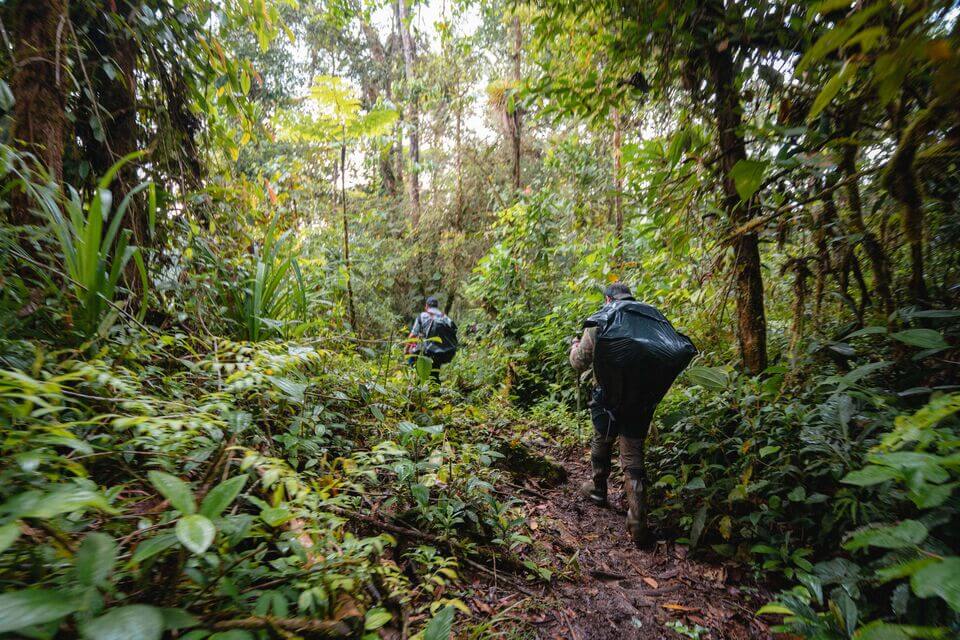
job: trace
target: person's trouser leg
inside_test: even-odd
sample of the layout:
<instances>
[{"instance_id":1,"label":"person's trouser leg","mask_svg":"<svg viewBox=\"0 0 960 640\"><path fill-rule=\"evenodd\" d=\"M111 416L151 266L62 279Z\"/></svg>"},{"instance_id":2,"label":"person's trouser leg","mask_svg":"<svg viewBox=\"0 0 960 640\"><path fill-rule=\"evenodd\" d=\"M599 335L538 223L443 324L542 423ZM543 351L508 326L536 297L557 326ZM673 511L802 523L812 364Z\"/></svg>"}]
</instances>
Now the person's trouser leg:
<instances>
[{"instance_id":1,"label":"person's trouser leg","mask_svg":"<svg viewBox=\"0 0 960 640\"><path fill-rule=\"evenodd\" d=\"M635 544L643 544L648 541L646 483L644 468L644 447L645 437L636 438L620 436L620 445L621 465L624 472L625 492L627 503L627 523L628 529Z\"/></svg>"},{"instance_id":2,"label":"person's trouser leg","mask_svg":"<svg viewBox=\"0 0 960 640\"><path fill-rule=\"evenodd\" d=\"M599 505L605 505L607 501L608 485L608 479L610 474L613 449L617 436L612 424L610 414L595 404L591 409L591 416L594 428L591 439L591 453L592 481L586 483L581 487L582 493L595 503Z\"/></svg>"},{"instance_id":3,"label":"person's trouser leg","mask_svg":"<svg viewBox=\"0 0 960 640\"><path fill-rule=\"evenodd\" d=\"M593 485L595 494L606 501L608 490L608 481L611 470L613 447L617 436L608 436L595 430L591 440L591 460Z\"/></svg>"}]
</instances>

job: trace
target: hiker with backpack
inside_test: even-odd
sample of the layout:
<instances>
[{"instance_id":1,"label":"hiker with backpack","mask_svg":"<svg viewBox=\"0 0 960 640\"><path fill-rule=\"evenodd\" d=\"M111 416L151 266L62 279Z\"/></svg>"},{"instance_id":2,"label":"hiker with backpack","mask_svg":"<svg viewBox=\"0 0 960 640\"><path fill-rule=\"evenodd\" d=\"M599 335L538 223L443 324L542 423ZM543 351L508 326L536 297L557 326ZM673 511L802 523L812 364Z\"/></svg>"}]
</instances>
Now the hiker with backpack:
<instances>
[{"instance_id":1,"label":"hiker with backpack","mask_svg":"<svg viewBox=\"0 0 960 640\"><path fill-rule=\"evenodd\" d=\"M457 327L453 320L439 309L439 300L433 296L426 297L424 309L415 320L408 337L408 343L406 352L410 355L409 363L413 365L416 361L415 356L420 355L430 358L432 362L431 376L435 382L439 382L440 367L452 361L458 348Z\"/></svg>"},{"instance_id":2,"label":"hiker with backpack","mask_svg":"<svg viewBox=\"0 0 960 640\"><path fill-rule=\"evenodd\" d=\"M573 341L569 356L570 365L580 373L592 367L595 387L589 404L594 430L591 440L592 480L582 484L581 493L598 506L607 506L608 481L614 444L619 438L621 463L627 507L627 528L636 545L648 543L646 481L644 470L644 442L657 405L677 377L697 353L691 340L677 331L655 307L635 301L627 284L617 282L605 287L603 307L584 321L582 337Z\"/></svg>"}]
</instances>

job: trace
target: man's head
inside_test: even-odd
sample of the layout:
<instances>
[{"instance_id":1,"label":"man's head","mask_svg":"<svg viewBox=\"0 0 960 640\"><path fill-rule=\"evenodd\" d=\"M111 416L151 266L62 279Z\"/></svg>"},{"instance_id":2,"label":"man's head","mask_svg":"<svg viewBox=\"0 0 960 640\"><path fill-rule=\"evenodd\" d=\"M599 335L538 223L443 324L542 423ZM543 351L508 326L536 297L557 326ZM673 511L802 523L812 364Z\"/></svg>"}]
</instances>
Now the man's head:
<instances>
[{"instance_id":1,"label":"man's head","mask_svg":"<svg viewBox=\"0 0 960 640\"><path fill-rule=\"evenodd\" d=\"M438 299L434 296L428 296L425 301L425 309L435 308L439 308L439 303Z\"/></svg>"},{"instance_id":2,"label":"man's head","mask_svg":"<svg viewBox=\"0 0 960 640\"><path fill-rule=\"evenodd\" d=\"M607 303L617 300L632 299L632 294L630 289L624 282L613 282L604 289L604 296Z\"/></svg>"}]
</instances>

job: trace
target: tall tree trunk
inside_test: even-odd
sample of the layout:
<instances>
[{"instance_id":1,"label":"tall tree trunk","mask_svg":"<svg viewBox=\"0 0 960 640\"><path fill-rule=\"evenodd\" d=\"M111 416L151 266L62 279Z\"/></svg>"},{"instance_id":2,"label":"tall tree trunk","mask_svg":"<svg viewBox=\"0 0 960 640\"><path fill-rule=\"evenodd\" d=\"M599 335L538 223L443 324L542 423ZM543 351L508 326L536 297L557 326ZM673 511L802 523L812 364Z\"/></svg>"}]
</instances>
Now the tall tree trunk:
<instances>
[{"instance_id":1,"label":"tall tree trunk","mask_svg":"<svg viewBox=\"0 0 960 640\"><path fill-rule=\"evenodd\" d=\"M860 303L857 310L857 322L858 326L862 326L864 322L865 310L871 301L868 287L867 286L860 265L859 259L856 254L854 247L851 247L851 269L858 286L860 293Z\"/></svg>"},{"instance_id":2,"label":"tall tree trunk","mask_svg":"<svg viewBox=\"0 0 960 640\"><path fill-rule=\"evenodd\" d=\"M888 317L892 314L894 307L888 261L881 245L874 234L866 225L857 178L856 159L858 148L855 143L843 145L839 167L847 182L845 188L850 216L850 225L860 236L874 275L874 289L883 307L884 314ZM852 135L855 124L853 116L847 121L846 130L848 135Z\"/></svg>"},{"instance_id":3,"label":"tall tree trunk","mask_svg":"<svg viewBox=\"0 0 960 640\"><path fill-rule=\"evenodd\" d=\"M403 54L406 86L409 97L408 119L409 123L409 157L411 165L409 169L408 188L411 210L411 221L414 227L419 226L420 214L420 200L419 173L420 152L419 143L419 91L415 86L416 76L415 65L416 53L411 31L408 0L396 0Z\"/></svg>"},{"instance_id":4,"label":"tall tree trunk","mask_svg":"<svg viewBox=\"0 0 960 640\"><path fill-rule=\"evenodd\" d=\"M940 99L935 99L930 105L916 114L901 135L897 148L890 160L884 174L884 183L890 193L902 206L903 227L910 248L911 260L911 272L909 287L912 299L916 303L926 304L927 292L924 276L923 237L924 216L923 211L923 195L914 164L919 146L929 131L930 127L944 115L944 109Z\"/></svg>"},{"instance_id":5,"label":"tall tree trunk","mask_svg":"<svg viewBox=\"0 0 960 640\"><path fill-rule=\"evenodd\" d=\"M814 309L812 321L814 326L818 326L822 307L822 301L828 275L834 271L834 267L828 239L833 236L833 229L837 218L837 214L832 191L824 197L822 207L819 211L814 208L812 215L813 238L817 252L816 258L817 262L814 298Z\"/></svg>"},{"instance_id":6,"label":"tall tree trunk","mask_svg":"<svg viewBox=\"0 0 960 640\"><path fill-rule=\"evenodd\" d=\"M340 193L342 220L342 232L343 250L348 308L348 315L351 327L351 331L356 332L357 328L353 293L349 238L349 229L345 186L346 160L346 132L344 128L340 152Z\"/></svg>"},{"instance_id":7,"label":"tall tree trunk","mask_svg":"<svg viewBox=\"0 0 960 640\"><path fill-rule=\"evenodd\" d=\"M711 46L706 52L715 96L714 105L725 211L731 222L738 226L754 216L756 207L741 201L731 172L738 161L746 159L746 145L740 129L742 124L742 107L736 83L734 64L731 49L720 51ZM740 234L734 241L735 257L736 300L738 324L738 338L741 357L745 368L754 375L767 367L766 328L762 274L758 238L755 232Z\"/></svg>"},{"instance_id":8,"label":"tall tree trunk","mask_svg":"<svg viewBox=\"0 0 960 640\"><path fill-rule=\"evenodd\" d=\"M519 106L515 102L510 114L512 121L511 131L512 153L512 169L514 192L519 193L521 186L521 147L522 115ZM513 61L513 77L515 89L519 89L522 73L521 63L522 47L522 32L519 17L515 16L512 23L514 40L512 57Z\"/></svg>"},{"instance_id":9,"label":"tall tree trunk","mask_svg":"<svg viewBox=\"0 0 960 640\"><path fill-rule=\"evenodd\" d=\"M462 218L464 206L463 181L462 129L463 111L463 107L462 96L458 96L456 108L455 145L456 196L455 227L459 231L462 227Z\"/></svg>"},{"instance_id":10,"label":"tall tree trunk","mask_svg":"<svg viewBox=\"0 0 960 640\"><path fill-rule=\"evenodd\" d=\"M139 128L137 122L136 78L137 66L137 46L129 30L125 14L118 19L106 14L96 17L97 24L90 38L100 55L110 58L118 73L112 79L101 67L94 72L93 82L99 106L94 113L102 119L104 140L94 140L92 163L96 175L101 176L118 160L139 149ZM151 241L144 203L140 199L132 202L122 222L123 227L132 230L132 244L141 247L148 247ZM126 195L138 182L137 163L129 162L119 171L112 187L115 204L119 204ZM118 10L128 13L136 10L127 2L120 2ZM130 262L131 276L135 266ZM136 277L130 282L139 282Z\"/></svg>"},{"instance_id":11,"label":"tall tree trunk","mask_svg":"<svg viewBox=\"0 0 960 640\"><path fill-rule=\"evenodd\" d=\"M624 242L623 229L624 224L622 208L622 191L623 187L622 170L622 123L620 111L614 108L613 113L614 130L613 135L613 209L615 229L616 249L616 254L615 258L618 263L623 260L623 246Z\"/></svg>"},{"instance_id":12,"label":"tall tree trunk","mask_svg":"<svg viewBox=\"0 0 960 640\"><path fill-rule=\"evenodd\" d=\"M42 163L52 179L59 184L63 178L63 159L67 122L66 111L67 77L65 61L68 8L68 0L20 0L13 8L15 38L14 67L10 87L15 99L11 138L21 144L23 149L33 154ZM33 222L26 194L19 190L12 195L10 221L15 225Z\"/></svg>"},{"instance_id":13,"label":"tall tree trunk","mask_svg":"<svg viewBox=\"0 0 960 640\"><path fill-rule=\"evenodd\" d=\"M376 101L382 91L388 101L392 101L392 81L387 53L375 28L365 21L361 21L361 26L372 58L375 64L374 82L371 87L371 103ZM379 154L379 172L381 183L381 187L386 194L394 197L398 195L397 179L393 165L393 142L385 145Z\"/></svg>"},{"instance_id":14,"label":"tall tree trunk","mask_svg":"<svg viewBox=\"0 0 960 640\"><path fill-rule=\"evenodd\" d=\"M806 263L805 257L790 259L783 271L783 275L788 271L793 271L794 277L793 289L794 297L792 311L791 337L789 351L791 358L797 358L797 348L803 336L807 294L808 290L807 280L812 275Z\"/></svg>"}]
</instances>

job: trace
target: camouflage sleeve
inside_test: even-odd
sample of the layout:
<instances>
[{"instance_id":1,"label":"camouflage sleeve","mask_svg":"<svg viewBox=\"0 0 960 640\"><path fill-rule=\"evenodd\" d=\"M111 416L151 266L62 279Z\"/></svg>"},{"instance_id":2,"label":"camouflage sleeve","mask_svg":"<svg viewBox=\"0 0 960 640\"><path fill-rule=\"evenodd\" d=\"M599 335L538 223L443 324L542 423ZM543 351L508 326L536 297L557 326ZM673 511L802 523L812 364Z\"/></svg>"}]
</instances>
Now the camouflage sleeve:
<instances>
[{"instance_id":1,"label":"camouflage sleeve","mask_svg":"<svg viewBox=\"0 0 960 640\"><path fill-rule=\"evenodd\" d=\"M422 314L418 314L412 326L411 331L411 335L422 337L422 333L423 329L422 324Z\"/></svg>"},{"instance_id":2,"label":"camouflage sleeve","mask_svg":"<svg viewBox=\"0 0 960 640\"><path fill-rule=\"evenodd\" d=\"M581 372L586 370L592 366L594 353L596 329L595 327L590 327L585 329L580 340L572 345L569 356L569 361L574 370Z\"/></svg>"}]
</instances>

